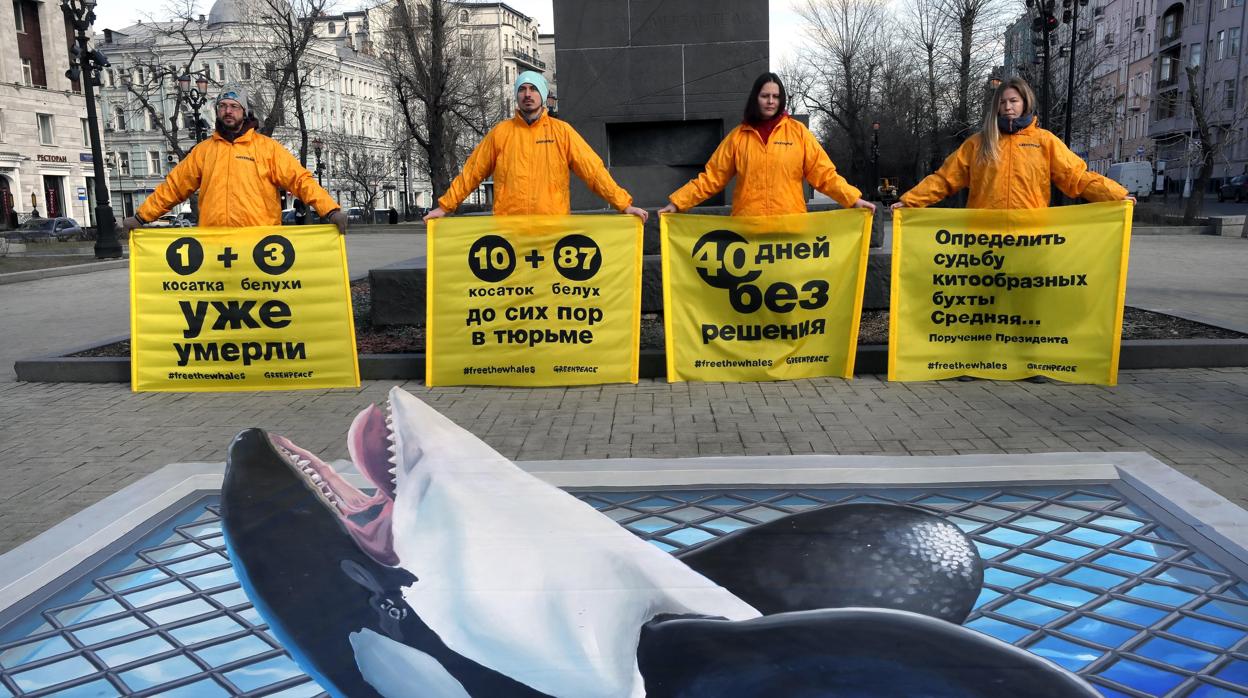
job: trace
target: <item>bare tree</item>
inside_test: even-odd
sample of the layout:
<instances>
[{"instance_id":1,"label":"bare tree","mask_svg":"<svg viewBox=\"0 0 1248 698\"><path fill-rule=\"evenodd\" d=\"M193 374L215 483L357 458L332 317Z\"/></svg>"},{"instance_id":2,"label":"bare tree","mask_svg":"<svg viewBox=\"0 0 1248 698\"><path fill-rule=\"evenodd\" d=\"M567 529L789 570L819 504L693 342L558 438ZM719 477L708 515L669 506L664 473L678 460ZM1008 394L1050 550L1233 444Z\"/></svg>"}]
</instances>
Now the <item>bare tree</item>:
<instances>
[{"instance_id":1,"label":"bare tree","mask_svg":"<svg viewBox=\"0 0 1248 698\"><path fill-rule=\"evenodd\" d=\"M202 55L217 50L224 42L220 32L208 29L194 14L194 0L175 0L165 7L167 19L149 18L148 24L144 25L145 35L131 39L137 45L145 45L148 49L133 53L128 65L115 67L120 73L116 78L126 91L131 107L128 111L139 114L161 133L171 151L181 158L194 146L194 126L186 93L176 89L179 77L195 74ZM164 64L170 54L178 55L179 61ZM182 128L187 128L189 139L183 140ZM169 113L167 119L159 116Z\"/></svg>"},{"instance_id":2,"label":"bare tree","mask_svg":"<svg viewBox=\"0 0 1248 698\"><path fill-rule=\"evenodd\" d=\"M955 147L975 130L979 101L978 86L972 92L972 86L982 84L995 61L1002 40L1001 27L1006 24L1005 17L1006 8L1003 0L942 0L942 9L955 33L956 40L952 59L956 73L956 95L951 146Z\"/></svg>"},{"instance_id":3,"label":"bare tree","mask_svg":"<svg viewBox=\"0 0 1248 698\"><path fill-rule=\"evenodd\" d=\"M939 96L948 92L944 56L950 52L952 35L951 16L944 11L943 5L945 0L911 0L905 7L905 20L901 27L904 40L918 50L922 61L925 102L926 139L923 145L926 156L927 171L934 171L941 165L941 127L946 121L941 109Z\"/></svg>"},{"instance_id":4,"label":"bare tree","mask_svg":"<svg viewBox=\"0 0 1248 698\"><path fill-rule=\"evenodd\" d=\"M196 120L202 117L192 113L187 94L176 87L178 79L198 72L202 56L218 50L226 41L220 31L209 29L196 13L194 0L173 0L163 7L162 18L148 17L148 23L142 26L142 35L124 39L147 49L132 53L127 65L113 67L115 79L125 90L129 107L126 112L139 115L146 127L158 130L169 150L182 160L195 145ZM193 214L198 215L198 196L194 193L189 200ZM165 62L171 54L179 58L173 62Z\"/></svg>"},{"instance_id":5,"label":"bare tree","mask_svg":"<svg viewBox=\"0 0 1248 698\"><path fill-rule=\"evenodd\" d=\"M263 71L256 76L256 81L263 86L256 94L258 106L264 111L264 120L257 130L266 135L272 135L275 129L284 124L287 117L293 115L299 136L298 158L306 167L309 141L305 104L305 96L318 63L315 52L308 49L316 39L315 20L329 9L331 0L257 0L250 4L246 23L248 29L265 40L253 44L257 64L263 66Z\"/></svg>"},{"instance_id":6,"label":"bare tree","mask_svg":"<svg viewBox=\"0 0 1248 698\"><path fill-rule=\"evenodd\" d=\"M814 100L808 103L813 112L824 117L842 134L849 149L849 173L852 180L863 181L869 159L868 120L873 101L873 90L884 59L883 43L891 33L892 23L882 0L804 0L796 9L805 22L807 33L814 43L812 64L820 72L820 84Z\"/></svg>"},{"instance_id":7,"label":"bare tree","mask_svg":"<svg viewBox=\"0 0 1248 698\"><path fill-rule=\"evenodd\" d=\"M354 204L366 209L370 220L378 197L386 184L397 175L402 161L400 152L394 147L395 139L375 138L347 134L340 131L323 135L326 148L326 157L332 164L333 177L349 185Z\"/></svg>"},{"instance_id":8,"label":"bare tree","mask_svg":"<svg viewBox=\"0 0 1248 698\"><path fill-rule=\"evenodd\" d=\"M1226 162L1225 153L1237 144L1242 126L1248 116L1248 100L1237 91L1237 76L1233 66L1223 66L1221 61L1212 61L1199 65L1188 65L1183 68L1187 78L1186 94L1187 106L1190 110L1195 144L1190 141L1186 156L1189 165L1197 166L1197 174L1184 209L1184 223L1189 224L1201 213L1205 193L1212 179L1213 168L1219 160Z\"/></svg>"},{"instance_id":9,"label":"bare tree","mask_svg":"<svg viewBox=\"0 0 1248 698\"><path fill-rule=\"evenodd\" d=\"M504 95L500 94L501 79L496 68L486 61L485 40L459 23L459 4L442 0L396 0L389 6L389 31L380 56L386 67L396 108L408 135L416 145L418 159L427 172L435 193L446 191L467 150L490 128L507 115L503 110Z\"/></svg>"}]
</instances>

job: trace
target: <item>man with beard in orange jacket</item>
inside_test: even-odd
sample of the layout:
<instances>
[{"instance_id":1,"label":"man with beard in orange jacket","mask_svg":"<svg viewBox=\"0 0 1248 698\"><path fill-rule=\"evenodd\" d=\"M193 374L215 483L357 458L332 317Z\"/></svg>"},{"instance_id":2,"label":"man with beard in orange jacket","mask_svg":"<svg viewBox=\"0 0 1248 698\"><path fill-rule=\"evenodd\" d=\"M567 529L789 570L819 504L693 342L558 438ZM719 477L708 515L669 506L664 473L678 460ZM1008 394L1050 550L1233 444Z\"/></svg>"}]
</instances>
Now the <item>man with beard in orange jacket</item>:
<instances>
[{"instance_id":1,"label":"man with beard in orange jacket","mask_svg":"<svg viewBox=\"0 0 1248 698\"><path fill-rule=\"evenodd\" d=\"M126 232L156 219L196 191L200 192L198 225L202 227L243 227L281 224L281 202L278 187L292 193L345 234L347 227L347 215L309 171L280 143L257 132L258 121L248 110L247 92L240 85L227 85L215 101L217 117L215 130L211 138L195 146L144 202L134 216L125 219L121 225Z\"/></svg>"},{"instance_id":2,"label":"man with beard in orange jacket","mask_svg":"<svg viewBox=\"0 0 1248 698\"><path fill-rule=\"evenodd\" d=\"M494 215L560 215L570 213L569 168L597 194L621 212L638 216L644 222L649 216L645 210L632 206L632 197L615 183L600 158L571 126L550 116L544 109L549 89L544 78L536 72L526 71L517 76L515 83L517 111L514 117L495 126L477 146L448 190L438 201L438 206L425 216L424 221L440 218L452 212L489 175L494 175L495 199L493 210Z\"/></svg>"}]
</instances>

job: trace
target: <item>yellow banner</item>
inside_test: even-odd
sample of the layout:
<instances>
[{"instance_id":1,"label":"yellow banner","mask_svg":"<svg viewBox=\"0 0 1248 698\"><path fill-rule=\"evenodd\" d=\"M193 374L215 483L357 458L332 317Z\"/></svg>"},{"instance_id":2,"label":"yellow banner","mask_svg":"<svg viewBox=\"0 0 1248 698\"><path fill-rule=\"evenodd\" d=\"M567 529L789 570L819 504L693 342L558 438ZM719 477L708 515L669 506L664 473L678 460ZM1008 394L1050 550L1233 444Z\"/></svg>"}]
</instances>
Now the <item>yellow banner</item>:
<instances>
[{"instance_id":1,"label":"yellow banner","mask_svg":"<svg viewBox=\"0 0 1248 698\"><path fill-rule=\"evenodd\" d=\"M1108 202L1074 206L1025 210L900 209L894 216L889 345L889 379L903 381L940 379L963 375L1010 380L1038 375L1073 383L1116 385L1130 241L1132 209L1130 202Z\"/></svg>"},{"instance_id":2,"label":"yellow banner","mask_svg":"<svg viewBox=\"0 0 1248 698\"><path fill-rule=\"evenodd\" d=\"M872 217L863 209L765 217L739 217L663 214L661 227L667 380L734 381L786 380L819 376L853 376Z\"/></svg>"},{"instance_id":3,"label":"yellow banner","mask_svg":"<svg viewBox=\"0 0 1248 698\"><path fill-rule=\"evenodd\" d=\"M639 356L642 223L632 215L600 215L592 216L489 216L437 219L428 226L426 381L428 385L487 385L532 386L575 385L637 381Z\"/></svg>"},{"instance_id":4,"label":"yellow banner","mask_svg":"<svg viewBox=\"0 0 1248 698\"><path fill-rule=\"evenodd\" d=\"M360 385L344 241L332 225L292 227L270 226L233 229L137 229L132 236L130 250L132 389L138 391L198 392L306 389Z\"/></svg>"}]
</instances>

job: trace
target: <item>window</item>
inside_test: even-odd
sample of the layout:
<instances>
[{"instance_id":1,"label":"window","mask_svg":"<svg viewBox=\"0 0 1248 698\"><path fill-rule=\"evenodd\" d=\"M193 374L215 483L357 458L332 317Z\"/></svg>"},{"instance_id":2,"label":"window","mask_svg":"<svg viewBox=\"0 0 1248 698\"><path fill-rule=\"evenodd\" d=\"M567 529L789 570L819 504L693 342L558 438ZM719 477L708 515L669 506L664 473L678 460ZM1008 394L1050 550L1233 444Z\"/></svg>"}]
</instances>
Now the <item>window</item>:
<instances>
[{"instance_id":1,"label":"window","mask_svg":"<svg viewBox=\"0 0 1248 698\"><path fill-rule=\"evenodd\" d=\"M149 106L145 111L145 128L150 131L158 129L158 118L154 110Z\"/></svg>"},{"instance_id":2,"label":"window","mask_svg":"<svg viewBox=\"0 0 1248 698\"><path fill-rule=\"evenodd\" d=\"M89 121L85 118L81 118L82 140L82 145L89 148L91 144L90 139L90 134Z\"/></svg>"},{"instance_id":3,"label":"window","mask_svg":"<svg viewBox=\"0 0 1248 698\"><path fill-rule=\"evenodd\" d=\"M460 50L461 56L470 57L472 54L470 39L466 36L461 36L461 42Z\"/></svg>"},{"instance_id":4,"label":"window","mask_svg":"<svg viewBox=\"0 0 1248 698\"><path fill-rule=\"evenodd\" d=\"M1170 37L1174 35L1176 28L1176 24L1177 14L1167 14L1163 20L1163 28L1162 33L1164 37Z\"/></svg>"},{"instance_id":5,"label":"window","mask_svg":"<svg viewBox=\"0 0 1248 698\"><path fill-rule=\"evenodd\" d=\"M161 159L159 151L148 151L148 157L149 175L157 175L161 174Z\"/></svg>"},{"instance_id":6,"label":"window","mask_svg":"<svg viewBox=\"0 0 1248 698\"><path fill-rule=\"evenodd\" d=\"M114 107L113 114L114 129L117 131L122 131L126 130L126 121L124 111L119 105L118 107Z\"/></svg>"},{"instance_id":7,"label":"window","mask_svg":"<svg viewBox=\"0 0 1248 698\"><path fill-rule=\"evenodd\" d=\"M1226 57L1226 34L1225 30L1217 31L1216 40L1216 59L1220 60Z\"/></svg>"},{"instance_id":8,"label":"window","mask_svg":"<svg viewBox=\"0 0 1248 698\"><path fill-rule=\"evenodd\" d=\"M1201 64L1202 44L1198 43L1190 44L1189 55L1189 64L1194 68L1198 68Z\"/></svg>"},{"instance_id":9,"label":"window","mask_svg":"<svg viewBox=\"0 0 1248 698\"><path fill-rule=\"evenodd\" d=\"M15 20L15 28L18 33L25 33L24 17L23 17L21 1L19 0L14 0L12 4Z\"/></svg>"},{"instance_id":10,"label":"window","mask_svg":"<svg viewBox=\"0 0 1248 698\"><path fill-rule=\"evenodd\" d=\"M23 58L21 59L22 75L22 81L25 86L33 86L33 67L30 59Z\"/></svg>"},{"instance_id":11,"label":"window","mask_svg":"<svg viewBox=\"0 0 1248 698\"><path fill-rule=\"evenodd\" d=\"M466 10L460 12L460 24L466 24L470 23L470 13Z\"/></svg>"},{"instance_id":12,"label":"window","mask_svg":"<svg viewBox=\"0 0 1248 698\"><path fill-rule=\"evenodd\" d=\"M240 70L241 76L243 80L251 80L251 67L250 63L245 62L240 64Z\"/></svg>"},{"instance_id":13,"label":"window","mask_svg":"<svg viewBox=\"0 0 1248 698\"><path fill-rule=\"evenodd\" d=\"M119 160L119 173L123 175L127 175L131 174L130 160L130 156L128 152L122 152L118 154Z\"/></svg>"},{"instance_id":14,"label":"window","mask_svg":"<svg viewBox=\"0 0 1248 698\"><path fill-rule=\"evenodd\" d=\"M45 145L55 145L54 120L53 115L47 114L37 114L37 118L39 134L40 144Z\"/></svg>"},{"instance_id":15,"label":"window","mask_svg":"<svg viewBox=\"0 0 1248 698\"><path fill-rule=\"evenodd\" d=\"M5 132L4 125L5 127L4 111L3 109L0 109L0 142L5 142Z\"/></svg>"},{"instance_id":16,"label":"window","mask_svg":"<svg viewBox=\"0 0 1248 698\"><path fill-rule=\"evenodd\" d=\"M1233 110L1236 104L1236 86L1234 80L1226 80L1223 87L1224 97L1224 109Z\"/></svg>"},{"instance_id":17,"label":"window","mask_svg":"<svg viewBox=\"0 0 1248 698\"><path fill-rule=\"evenodd\" d=\"M332 35L336 34L337 29L335 21L330 21L328 24L328 32Z\"/></svg>"},{"instance_id":18,"label":"window","mask_svg":"<svg viewBox=\"0 0 1248 698\"><path fill-rule=\"evenodd\" d=\"M224 83L226 79L226 71L224 63L217 63L216 68L217 82Z\"/></svg>"},{"instance_id":19,"label":"window","mask_svg":"<svg viewBox=\"0 0 1248 698\"><path fill-rule=\"evenodd\" d=\"M1227 52L1227 57L1237 56L1239 52L1241 29L1240 27L1232 27L1228 29Z\"/></svg>"},{"instance_id":20,"label":"window","mask_svg":"<svg viewBox=\"0 0 1248 698\"><path fill-rule=\"evenodd\" d=\"M115 87L116 83L115 74L112 68L108 68L105 72L106 78L106 83L108 87Z\"/></svg>"}]
</instances>

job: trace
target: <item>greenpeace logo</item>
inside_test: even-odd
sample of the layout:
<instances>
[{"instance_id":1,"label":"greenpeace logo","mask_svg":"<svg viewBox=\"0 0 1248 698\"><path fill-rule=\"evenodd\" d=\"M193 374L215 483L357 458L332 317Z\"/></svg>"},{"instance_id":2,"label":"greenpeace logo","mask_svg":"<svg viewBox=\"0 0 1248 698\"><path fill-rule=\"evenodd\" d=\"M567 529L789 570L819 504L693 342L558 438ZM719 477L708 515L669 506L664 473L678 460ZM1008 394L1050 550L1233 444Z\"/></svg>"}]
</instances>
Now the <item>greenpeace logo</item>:
<instances>
[{"instance_id":1,"label":"greenpeace logo","mask_svg":"<svg viewBox=\"0 0 1248 698\"><path fill-rule=\"evenodd\" d=\"M545 139L543 140L538 140L534 143L538 144L542 144L555 143L554 139Z\"/></svg>"},{"instance_id":2,"label":"greenpeace logo","mask_svg":"<svg viewBox=\"0 0 1248 698\"><path fill-rule=\"evenodd\" d=\"M775 146L776 145L784 145L789 146L795 144L791 141L774 141Z\"/></svg>"},{"instance_id":3,"label":"greenpeace logo","mask_svg":"<svg viewBox=\"0 0 1248 698\"><path fill-rule=\"evenodd\" d=\"M255 158L243 155L238 155L237 154L236 159L248 160L247 161L255 162Z\"/></svg>"},{"instance_id":4,"label":"greenpeace logo","mask_svg":"<svg viewBox=\"0 0 1248 698\"><path fill-rule=\"evenodd\" d=\"M1017 144L1021 147L1025 147L1039 148L1043 147L1039 143L1024 142Z\"/></svg>"}]
</instances>

